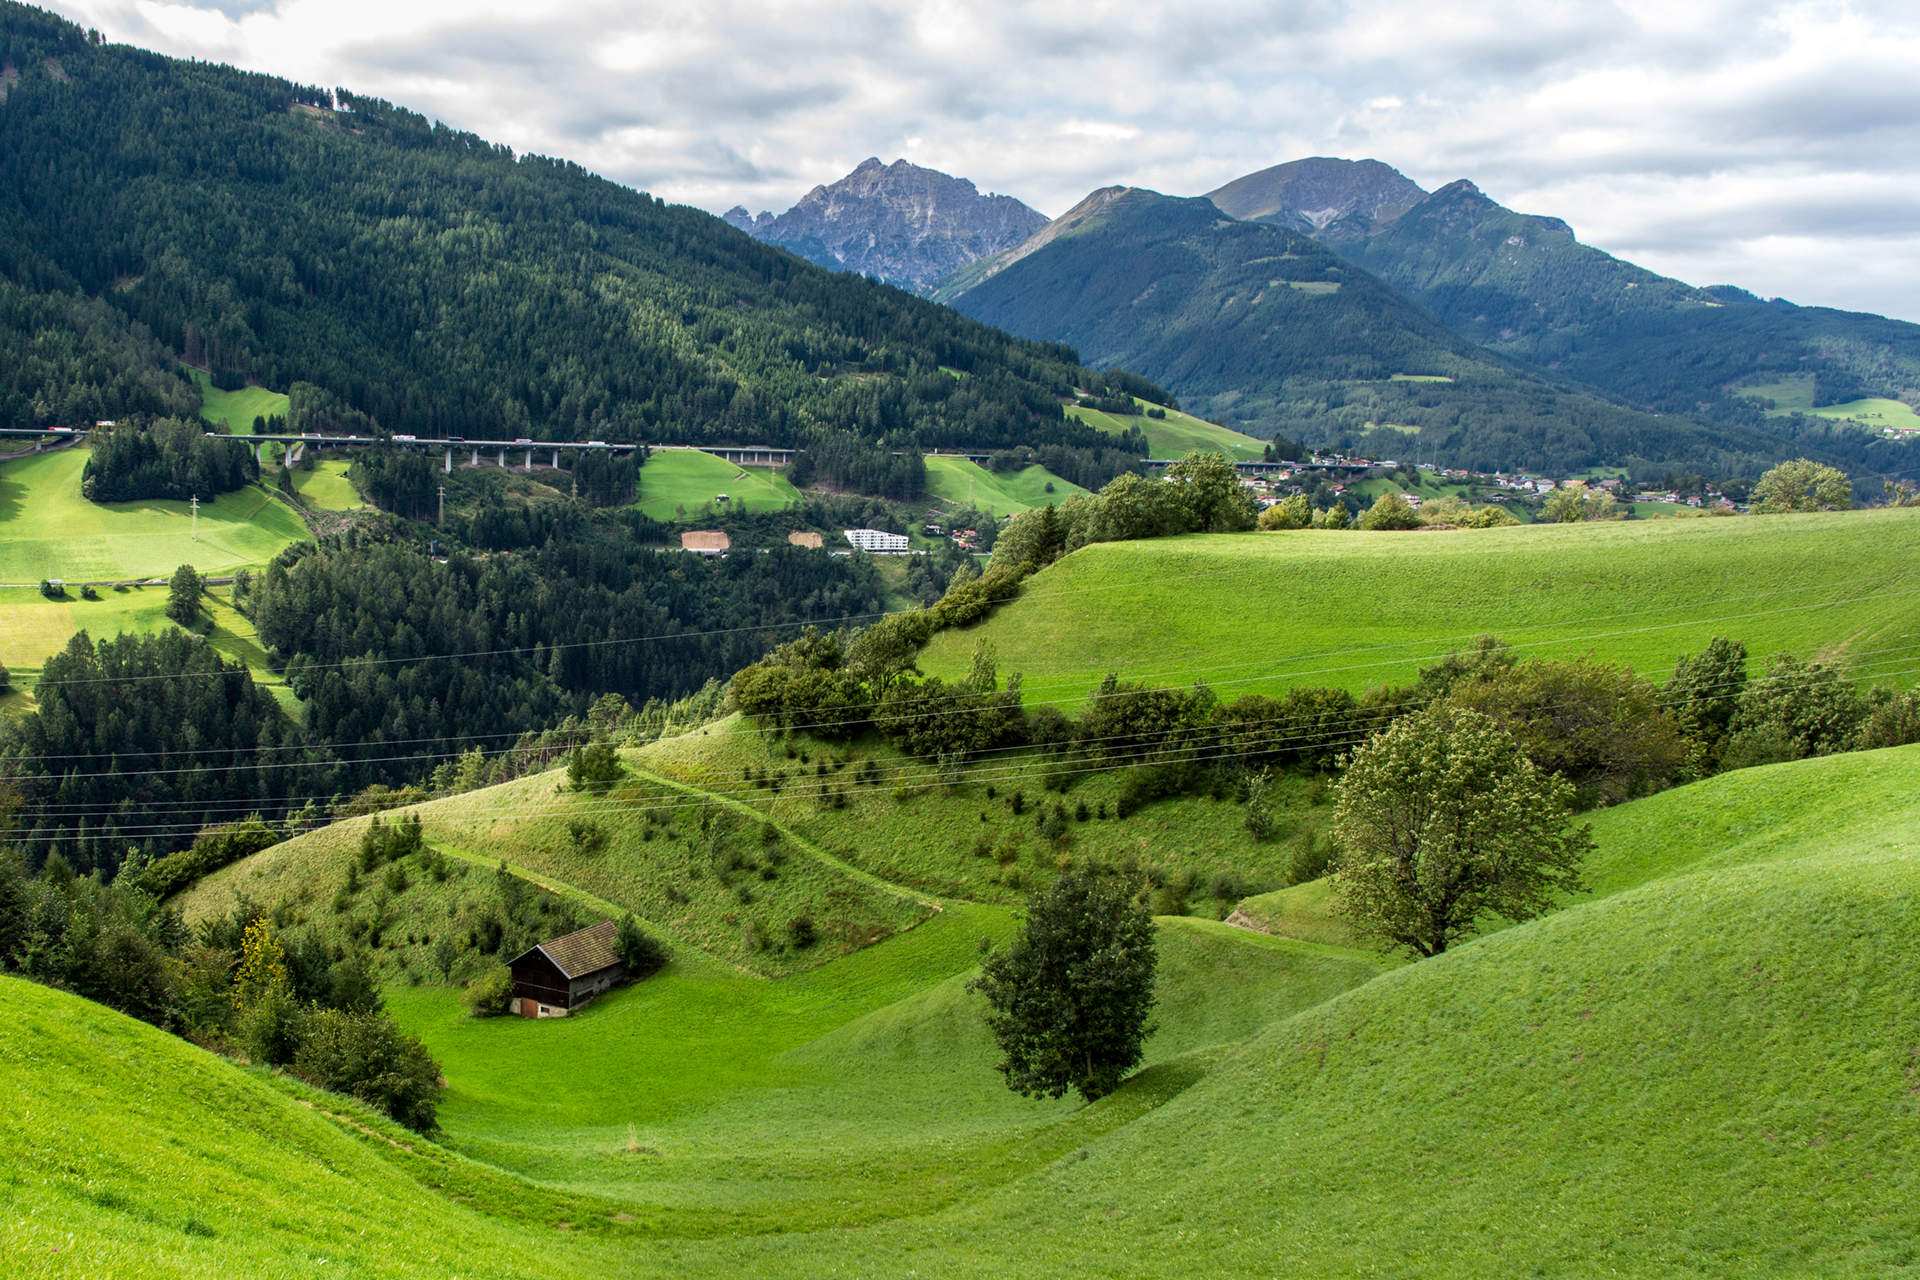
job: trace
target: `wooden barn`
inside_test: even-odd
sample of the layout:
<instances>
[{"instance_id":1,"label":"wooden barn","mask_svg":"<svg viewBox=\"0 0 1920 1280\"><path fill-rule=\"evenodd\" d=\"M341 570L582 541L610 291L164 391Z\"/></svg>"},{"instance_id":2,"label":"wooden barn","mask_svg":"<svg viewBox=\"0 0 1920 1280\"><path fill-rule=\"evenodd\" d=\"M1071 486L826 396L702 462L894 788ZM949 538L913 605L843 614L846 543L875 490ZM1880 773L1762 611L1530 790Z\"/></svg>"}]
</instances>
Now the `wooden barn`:
<instances>
[{"instance_id":1,"label":"wooden barn","mask_svg":"<svg viewBox=\"0 0 1920 1280\"><path fill-rule=\"evenodd\" d=\"M508 1009L513 1013L537 1018L565 1016L624 977L627 968L615 950L619 927L609 920L538 945L509 961L513 979L513 996Z\"/></svg>"}]
</instances>

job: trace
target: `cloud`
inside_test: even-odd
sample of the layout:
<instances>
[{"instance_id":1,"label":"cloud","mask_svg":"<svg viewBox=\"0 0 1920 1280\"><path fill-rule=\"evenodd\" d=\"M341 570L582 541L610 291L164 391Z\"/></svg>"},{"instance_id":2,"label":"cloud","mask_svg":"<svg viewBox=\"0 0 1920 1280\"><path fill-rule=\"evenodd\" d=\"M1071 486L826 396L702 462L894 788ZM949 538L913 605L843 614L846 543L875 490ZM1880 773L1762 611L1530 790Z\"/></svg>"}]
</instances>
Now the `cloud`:
<instances>
[{"instance_id":1,"label":"cloud","mask_svg":"<svg viewBox=\"0 0 1920 1280\"><path fill-rule=\"evenodd\" d=\"M1920 10L1889 0L1220 0L1203 8L1167 0L1093 0L1071 7L1031 0L644 0L56 0L61 12L118 40L384 97L522 150L562 156L654 194L718 211L738 203L777 211L871 155L909 157L1058 214L1094 187L1122 183L1189 195L1281 161L1317 153L1383 159L1430 188L1464 176L1512 207L1565 217L1587 242L1696 283L1738 283L1759 293L1920 318L1914 272L1920 253Z\"/></svg>"}]
</instances>

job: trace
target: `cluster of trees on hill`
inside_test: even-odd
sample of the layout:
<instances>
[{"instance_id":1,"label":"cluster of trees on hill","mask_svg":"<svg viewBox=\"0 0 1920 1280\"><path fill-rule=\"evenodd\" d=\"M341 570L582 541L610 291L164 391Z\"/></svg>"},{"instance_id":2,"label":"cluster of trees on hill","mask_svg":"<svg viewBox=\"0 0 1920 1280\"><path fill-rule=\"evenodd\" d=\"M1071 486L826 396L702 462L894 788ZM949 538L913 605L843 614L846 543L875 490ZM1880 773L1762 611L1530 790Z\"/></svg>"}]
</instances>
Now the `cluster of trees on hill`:
<instances>
[{"instance_id":1,"label":"cluster of trees on hill","mask_svg":"<svg viewBox=\"0 0 1920 1280\"><path fill-rule=\"evenodd\" d=\"M1016 340L937 305L857 276L820 269L692 208L672 207L553 159L520 156L377 100L342 92L339 111L304 102L318 93L280 79L90 43L77 26L11 2L0 9L0 54L20 71L0 123L0 275L35 293L94 294L228 386L250 381L292 391L294 429L359 425L424 436L804 445L822 478L904 496L916 493L913 464L877 465L906 436L918 447L1000 448L1040 442L1095 447L1105 438L1062 413L1076 385L1121 386L1124 376L1085 370L1070 347Z\"/></svg>"},{"instance_id":2,"label":"cluster of trees on hill","mask_svg":"<svg viewBox=\"0 0 1920 1280\"><path fill-rule=\"evenodd\" d=\"M76 293L36 293L0 276L0 427L25 428L58 426L89 427L95 422L143 415L159 417L192 415L200 399L190 383L180 375L169 354L145 326L105 302Z\"/></svg>"},{"instance_id":3,"label":"cluster of trees on hill","mask_svg":"<svg viewBox=\"0 0 1920 1280\"><path fill-rule=\"evenodd\" d=\"M153 636L124 635L96 643L83 630L45 663L32 714L0 720L0 758L19 789L22 806L11 822L35 866L58 852L75 871L113 873L133 848L155 853L187 846L202 828L215 827L256 810L271 814L284 811L286 797L329 794L335 777L310 751L306 735L239 663L228 663L199 637L171 628Z\"/></svg>"},{"instance_id":4,"label":"cluster of trees on hill","mask_svg":"<svg viewBox=\"0 0 1920 1280\"><path fill-rule=\"evenodd\" d=\"M244 1054L254 1063L284 1067L314 1084L357 1097L418 1132L435 1130L437 1102L444 1090L439 1064L384 1011L371 959L364 950L328 949L309 931L285 933L280 920L243 904L228 917L210 920L191 930L131 876L112 883L77 874L56 854L37 875L29 875L16 851L0 849L0 968L87 997L213 1048Z\"/></svg>"},{"instance_id":5,"label":"cluster of trees on hill","mask_svg":"<svg viewBox=\"0 0 1920 1280\"><path fill-rule=\"evenodd\" d=\"M92 501L106 503L152 498L209 500L219 494L242 488L258 477L258 465L248 447L239 441L208 435L205 424L198 419L134 417L93 432L89 439L90 453L82 478L82 494Z\"/></svg>"}]
</instances>

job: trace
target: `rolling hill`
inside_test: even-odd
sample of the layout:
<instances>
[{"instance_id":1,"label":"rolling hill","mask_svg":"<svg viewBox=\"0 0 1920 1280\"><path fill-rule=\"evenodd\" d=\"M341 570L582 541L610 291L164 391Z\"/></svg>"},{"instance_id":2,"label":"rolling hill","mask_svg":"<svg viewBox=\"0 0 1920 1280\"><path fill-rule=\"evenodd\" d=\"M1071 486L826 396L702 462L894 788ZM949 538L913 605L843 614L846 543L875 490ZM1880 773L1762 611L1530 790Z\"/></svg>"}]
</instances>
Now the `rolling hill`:
<instances>
[{"instance_id":1,"label":"rolling hill","mask_svg":"<svg viewBox=\"0 0 1920 1280\"><path fill-rule=\"evenodd\" d=\"M1409 680L1418 666L1488 631L1542 655L1567 656L1587 650L1663 679L1678 653L1696 651L1714 634L1743 639L1754 654L1827 652L1853 660L1862 676L1912 684L1918 654L1906 641L1920 629L1920 583L1908 568L1920 531L1920 514L1888 510L1788 517L1525 526L1494 530L1407 534L1316 532L1203 536L1087 546L1028 580L1020 596L975 628L937 633L920 656L923 669L950 679L964 674L978 643L992 643L1002 672L1022 672L1027 701L1076 704L1108 673L1175 686L1202 679L1224 696L1278 692L1295 683L1352 688Z\"/></svg>"},{"instance_id":2,"label":"rolling hill","mask_svg":"<svg viewBox=\"0 0 1920 1280\"><path fill-rule=\"evenodd\" d=\"M465 1021L431 987L396 991L396 1009L441 1055L451 1083L441 1144L397 1134L360 1109L236 1067L95 1006L11 980L0 1070L20 1105L1 1120L25 1158L7 1228L19 1248L72 1247L95 1267L146 1255L160 1274L204 1274L345 1257L369 1275L402 1274L467 1249L462 1273L746 1275L904 1269L951 1276L1084 1275L1092 1261L1118 1274L1255 1274L1283 1258L1289 1275L1337 1276L1371 1265L1408 1275L1758 1274L1895 1275L1911 1270L1913 966L1920 952L1909 926L1918 864L1907 830L1920 789L1920 747L1737 772L1607 811L1596 819L1595 899L1384 973L1368 956L1187 921L1162 920L1164 1025L1149 1068L1095 1107L1023 1102L1000 1090L961 982L974 935L1007 927L987 908L957 906L912 932L804 975L760 984L689 959L561 1024ZM132 1111L144 1122L92 1143L94 1127Z\"/></svg>"}]
</instances>

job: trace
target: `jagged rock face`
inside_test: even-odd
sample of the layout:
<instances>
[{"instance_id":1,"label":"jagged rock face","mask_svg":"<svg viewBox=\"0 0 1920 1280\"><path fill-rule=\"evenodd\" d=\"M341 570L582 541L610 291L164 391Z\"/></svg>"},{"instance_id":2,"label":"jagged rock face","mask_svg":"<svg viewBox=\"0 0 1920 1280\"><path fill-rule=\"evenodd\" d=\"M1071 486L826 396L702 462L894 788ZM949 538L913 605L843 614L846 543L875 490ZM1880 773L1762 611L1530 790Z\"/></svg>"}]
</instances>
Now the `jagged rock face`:
<instances>
[{"instance_id":1,"label":"jagged rock face","mask_svg":"<svg viewBox=\"0 0 1920 1280\"><path fill-rule=\"evenodd\" d=\"M871 157L838 183L815 187L791 209L777 217L765 211L753 218L741 206L727 212L725 220L756 238L778 244L824 266L867 274L925 295L935 283L973 261L1019 244L1048 224L1048 218L1010 196L981 195L973 183L899 160L888 166Z\"/></svg>"},{"instance_id":2,"label":"jagged rock face","mask_svg":"<svg viewBox=\"0 0 1920 1280\"><path fill-rule=\"evenodd\" d=\"M1239 220L1270 222L1326 240L1359 239L1390 223L1426 197L1426 191L1391 167L1375 160L1350 161L1336 158L1312 157L1283 164L1239 178L1207 195L1226 214Z\"/></svg>"}]
</instances>

